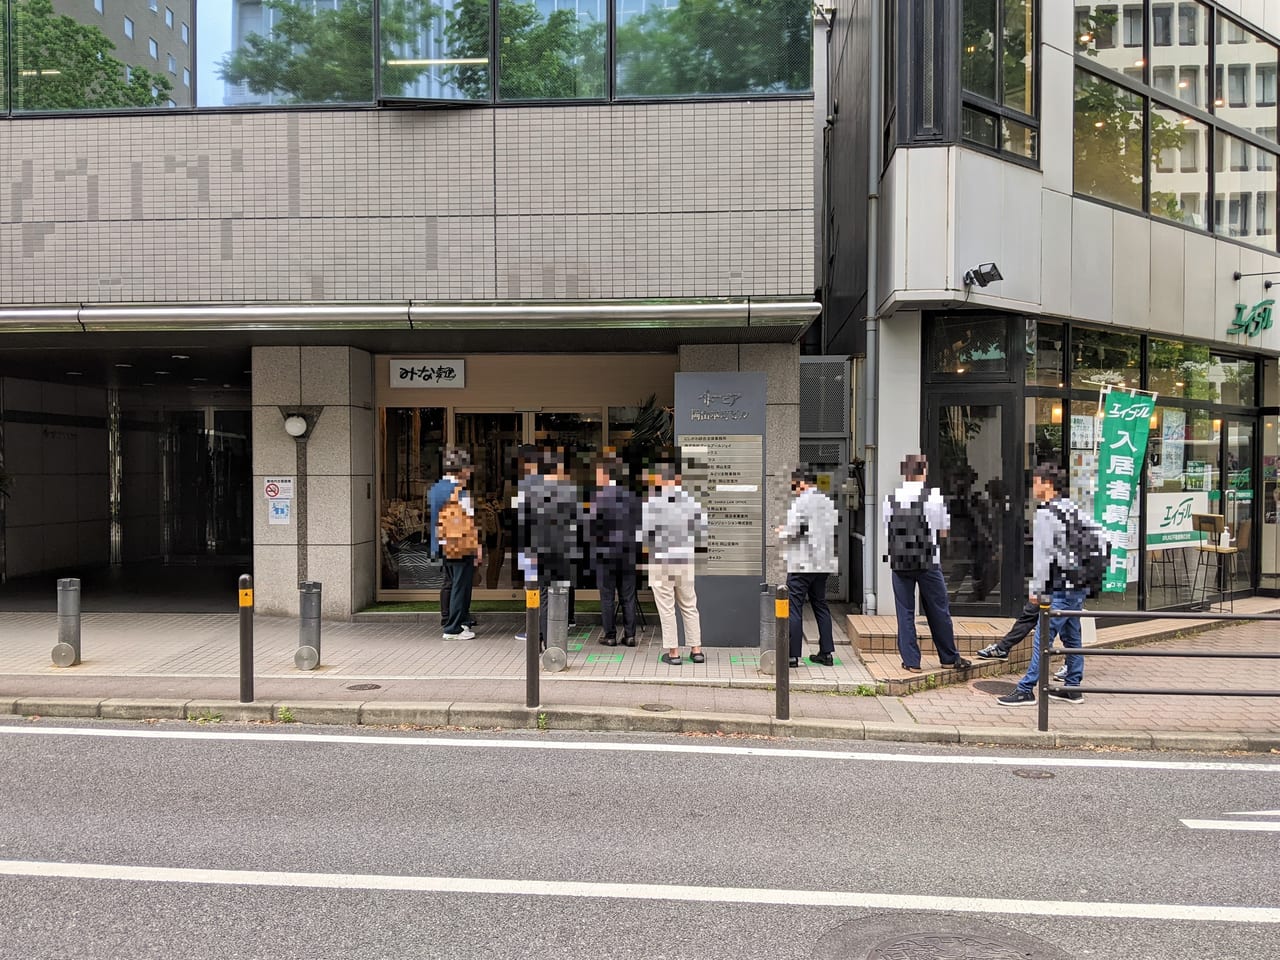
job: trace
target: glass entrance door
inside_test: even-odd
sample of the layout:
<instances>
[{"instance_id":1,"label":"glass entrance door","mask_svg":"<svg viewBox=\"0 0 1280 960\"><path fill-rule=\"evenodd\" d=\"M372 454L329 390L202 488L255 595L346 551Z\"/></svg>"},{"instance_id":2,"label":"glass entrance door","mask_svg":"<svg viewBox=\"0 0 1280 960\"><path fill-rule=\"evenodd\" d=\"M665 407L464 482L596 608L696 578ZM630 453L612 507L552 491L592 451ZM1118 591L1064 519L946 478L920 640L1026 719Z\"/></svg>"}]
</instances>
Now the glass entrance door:
<instances>
[{"instance_id":1,"label":"glass entrance door","mask_svg":"<svg viewBox=\"0 0 1280 960\"><path fill-rule=\"evenodd\" d=\"M1013 441L1013 400L970 399L964 395L930 397L927 426L929 469L928 485L940 488L951 517L950 535L940 540L941 565L954 612L973 615L1010 615L1020 608L1025 590L1019 579L1017 556L1021 545L1020 522L1023 496L1021 471L1011 465L1018 463Z\"/></svg>"},{"instance_id":2,"label":"glass entrance door","mask_svg":"<svg viewBox=\"0 0 1280 960\"><path fill-rule=\"evenodd\" d=\"M205 557L247 558L252 551L251 476L251 417L247 410L220 410L209 407L200 409L171 411L166 413L163 436L166 561L192 562Z\"/></svg>"}]
</instances>

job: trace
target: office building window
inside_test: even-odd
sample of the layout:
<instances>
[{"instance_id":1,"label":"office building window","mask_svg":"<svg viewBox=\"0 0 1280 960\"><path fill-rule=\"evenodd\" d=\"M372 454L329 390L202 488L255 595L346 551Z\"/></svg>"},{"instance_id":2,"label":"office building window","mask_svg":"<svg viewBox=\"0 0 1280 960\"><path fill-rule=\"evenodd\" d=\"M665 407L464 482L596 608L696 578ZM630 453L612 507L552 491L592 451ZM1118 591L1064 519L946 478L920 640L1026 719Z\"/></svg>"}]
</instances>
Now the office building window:
<instances>
[{"instance_id":1,"label":"office building window","mask_svg":"<svg viewBox=\"0 0 1280 960\"><path fill-rule=\"evenodd\" d=\"M1271 250L1275 250L1274 227L1276 176L1274 170L1252 169L1250 163L1252 146L1219 130L1215 132L1214 151L1215 191L1213 231L1221 235L1231 237ZM1264 194L1261 200L1262 215L1255 221L1259 208L1259 196ZM1258 167L1274 166L1274 158L1267 157L1268 162Z\"/></svg>"},{"instance_id":2,"label":"office building window","mask_svg":"<svg viewBox=\"0 0 1280 960\"><path fill-rule=\"evenodd\" d=\"M1034 4L1031 0L963 0L962 13L961 82L963 100L962 137L968 143L1035 161L1038 155L1038 130L1035 116L1037 76Z\"/></svg>"},{"instance_id":3,"label":"office building window","mask_svg":"<svg viewBox=\"0 0 1280 960\"><path fill-rule=\"evenodd\" d=\"M148 38L148 51L152 59L158 59L158 46L157 41L153 38Z\"/></svg>"},{"instance_id":4,"label":"office building window","mask_svg":"<svg viewBox=\"0 0 1280 960\"><path fill-rule=\"evenodd\" d=\"M189 28L186 22L183 22L180 29L181 40L183 44L189 44Z\"/></svg>"},{"instance_id":5,"label":"office building window","mask_svg":"<svg viewBox=\"0 0 1280 960\"><path fill-rule=\"evenodd\" d=\"M1277 101L1276 93L1277 73L1277 65L1273 63L1266 63L1255 66L1255 104L1260 107L1265 106L1275 106Z\"/></svg>"},{"instance_id":6,"label":"office building window","mask_svg":"<svg viewBox=\"0 0 1280 960\"><path fill-rule=\"evenodd\" d=\"M159 7L158 0L148 0L148 4L150 12L158 12Z\"/></svg>"},{"instance_id":7,"label":"office building window","mask_svg":"<svg viewBox=\"0 0 1280 960\"><path fill-rule=\"evenodd\" d=\"M1179 153L1180 162L1179 167L1182 172L1197 172L1199 168L1199 146L1204 129L1203 124L1187 123L1188 129L1184 130L1183 140ZM1190 129L1193 125L1197 129Z\"/></svg>"},{"instance_id":8,"label":"office building window","mask_svg":"<svg viewBox=\"0 0 1280 960\"><path fill-rule=\"evenodd\" d=\"M1144 19L1144 8L1140 5L1126 5L1123 11L1123 44L1127 47L1142 47L1143 43Z\"/></svg>"},{"instance_id":9,"label":"office building window","mask_svg":"<svg viewBox=\"0 0 1280 960\"><path fill-rule=\"evenodd\" d=\"M1200 209L1198 202L1189 210L1184 198L1205 193L1208 188L1208 173L1199 162L1199 142L1208 133L1206 125L1175 111L1153 104L1150 111L1150 130L1152 157L1150 172L1150 211L1155 217L1194 226Z\"/></svg>"},{"instance_id":10,"label":"office building window","mask_svg":"<svg viewBox=\"0 0 1280 960\"><path fill-rule=\"evenodd\" d=\"M1276 195L1274 191L1259 191L1256 196L1256 226L1255 231L1256 235L1266 237L1271 236L1274 232L1275 209Z\"/></svg>"},{"instance_id":11,"label":"office building window","mask_svg":"<svg viewBox=\"0 0 1280 960\"><path fill-rule=\"evenodd\" d=\"M175 21L174 12L171 8L166 7L165 12L165 23L167 28L172 29Z\"/></svg>"},{"instance_id":12,"label":"office building window","mask_svg":"<svg viewBox=\"0 0 1280 960\"><path fill-rule=\"evenodd\" d=\"M1248 106L1248 94L1249 66L1245 64L1233 64L1228 66L1227 73L1227 105L1232 108L1242 108Z\"/></svg>"},{"instance_id":13,"label":"office building window","mask_svg":"<svg viewBox=\"0 0 1280 960\"><path fill-rule=\"evenodd\" d=\"M1151 10L1151 42L1153 46L1166 47L1173 45L1174 8L1172 2L1162 4L1153 4Z\"/></svg>"},{"instance_id":14,"label":"office building window","mask_svg":"<svg viewBox=\"0 0 1280 960\"><path fill-rule=\"evenodd\" d=\"M1256 161L1256 169L1260 171L1269 171L1275 169L1275 158L1273 154L1262 148L1255 147ZM1276 129L1272 127L1259 127L1256 132L1270 140L1275 141L1276 137Z\"/></svg>"},{"instance_id":15,"label":"office building window","mask_svg":"<svg viewBox=\"0 0 1280 960\"><path fill-rule=\"evenodd\" d=\"M177 72L176 61L172 55L167 55L167 68L170 73L176 75Z\"/></svg>"},{"instance_id":16,"label":"office building window","mask_svg":"<svg viewBox=\"0 0 1280 960\"><path fill-rule=\"evenodd\" d=\"M183 85L190 88L191 75L189 69L184 67L182 71L182 77Z\"/></svg>"},{"instance_id":17,"label":"office building window","mask_svg":"<svg viewBox=\"0 0 1280 960\"><path fill-rule=\"evenodd\" d=\"M1180 99L1194 106L1201 106L1201 100L1199 95L1200 83L1200 71L1198 67L1181 67L1179 71L1178 90L1178 95Z\"/></svg>"},{"instance_id":18,"label":"office building window","mask_svg":"<svg viewBox=\"0 0 1280 960\"><path fill-rule=\"evenodd\" d=\"M124 36L129 39L134 39L134 23L132 19L126 16L124 19Z\"/></svg>"},{"instance_id":19,"label":"office building window","mask_svg":"<svg viewBox=\"0 0 1280 960\"><path fill-rule=\"evenodd\" d=\"M1205 11L1198 3L1179 3L1178 14L1178 41L1180 45L1187 46L1196 45L1202 33L1202 25L1204 21Z\"/></svg>"},{"instance_id":20,"label":"office building window","mask_svg":"<svg viewBox=\"0 0 1280 960\"><path fill-rule=\"evenodd\" d=\"M94 11L100 14L104 14L104 0L94 0Z\"/></svg>"},{"instance_id":21,"label":"office building window","mask_svg":"<svg viewBox=\"0 0 1280 960\"><path fill-rule=\"evenodd\" d=\"M1143 99L1123 88L1077 67L1075 78L1074 125L1074 175L1076 192L1137 210L1142 210L1145 124Z\"/></svg>"},{"instance_id":22,"label":"office building window","mask_svg":"<svg viewBox=\"0 0 1280 960\"><path fill-rule=\"evenodd\" d=\"M1171 66L1159 66L1152 69L1152 84L1157 90L1170 96L1176 96L1175 68Z\"/></svg>"}]
</instances>

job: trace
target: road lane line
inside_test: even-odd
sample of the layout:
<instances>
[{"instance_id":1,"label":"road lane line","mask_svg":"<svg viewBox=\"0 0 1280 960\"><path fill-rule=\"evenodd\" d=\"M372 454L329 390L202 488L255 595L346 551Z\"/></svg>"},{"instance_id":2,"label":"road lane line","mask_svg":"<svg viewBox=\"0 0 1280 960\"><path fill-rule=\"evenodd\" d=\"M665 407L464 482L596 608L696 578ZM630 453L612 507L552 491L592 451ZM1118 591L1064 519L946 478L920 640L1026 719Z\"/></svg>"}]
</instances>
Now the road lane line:
<instances>
[{"instance_id":1,"label":"road lane line","mask_svg":"<svg viewBox=\"0 0 1280 960\"><path fill-rule=\"evenodd\" d=\"M427 747L568 752L657 753L787 759L845 760L890 763L1030 767L1101 768L1209 772L1255 772L1280 774L1280 763L1129 760L1103 757L1089 758L1018 757L934 754L902 754L870 752L724 746L705 744L636 743L623 742L475 739L432 737L216 731L200 729L182 730L13 726L0 725L0 736L47 736L174 740L198 740L278 743L314 743L369 746Z\"/></svg>"},{"instance_id":2,"label":"road lane line","mask_svg":"<svg viewBox=\"0 0 1280 960\"><path fill-rule=\"evenodd\" d=\"M1220 830L1258 832L1280 832L1280 822L1264 821L1240 821L1218 820L1184 819L1180 821L1184 826L1192 829L1209 830Z\"/></svg>"},{"instance_id":3,"label":"road lane line","mask_svg":"<svg viewBox=\"0 0 1280 960\"><path fill-rule=\"evenodd\" d=\"M483 878L222 870L35 861L0 860L0 875L35 878L351 890L510 896L535 896L586 899L659 900L704 903L816 906L921 911L1096 918L1100 917L1182 921L1280 924L1280 908L1214 905L1025 900L813 890L628 883L604 883Z\"/></svg>"}]
</instances>

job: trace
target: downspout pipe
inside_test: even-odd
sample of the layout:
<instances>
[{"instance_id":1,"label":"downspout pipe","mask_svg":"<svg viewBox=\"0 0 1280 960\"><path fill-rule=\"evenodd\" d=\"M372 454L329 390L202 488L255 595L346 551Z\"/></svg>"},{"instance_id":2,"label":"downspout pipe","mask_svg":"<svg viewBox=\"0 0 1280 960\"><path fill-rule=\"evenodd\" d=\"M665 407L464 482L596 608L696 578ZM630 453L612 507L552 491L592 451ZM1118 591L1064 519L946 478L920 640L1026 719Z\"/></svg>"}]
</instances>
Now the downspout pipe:
<instances>
[{"instance_id":1,"label":"downspout pipe","mask_svg":"<svg viewBox=\"0 0 1280 960\"><path fill-rule=\"evenodd\" d=\"M870 6L869 90L870 94L868 149L868 192L866 236L867 247L866 318L866 358L863 378L864 466L863 615L875 615L877 611L878 542L880 529L878 479L878 456L879 331L877 278L878 268L878 217L883 116L883 48L881 4L873 1Z\"/></svg>"}]
</instances>

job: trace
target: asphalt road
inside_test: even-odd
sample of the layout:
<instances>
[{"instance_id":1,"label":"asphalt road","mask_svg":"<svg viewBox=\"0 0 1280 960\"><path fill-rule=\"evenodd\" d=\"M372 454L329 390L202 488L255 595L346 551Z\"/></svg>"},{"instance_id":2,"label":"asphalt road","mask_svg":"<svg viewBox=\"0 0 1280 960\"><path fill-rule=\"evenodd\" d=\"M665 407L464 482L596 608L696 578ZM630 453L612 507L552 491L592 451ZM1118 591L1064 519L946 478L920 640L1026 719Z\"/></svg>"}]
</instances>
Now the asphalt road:
<instances>
[{"instance_id":1,"label":"asphalt road","mask_svg":"<svg viewBox=\"0 0 1280 960\"><path fill-rule=\"evenodd\" d=\"M524 734L468 736L290 727L13 723L0 728L0 958L20 958L582 958L1007 958L1233 958L1259 960L1280 955L1280 760L1139 753L1055 753L723 739ZM1256 824L1251 830L1188 826L1182 820Z\"/></svg>"}]
</instances>

